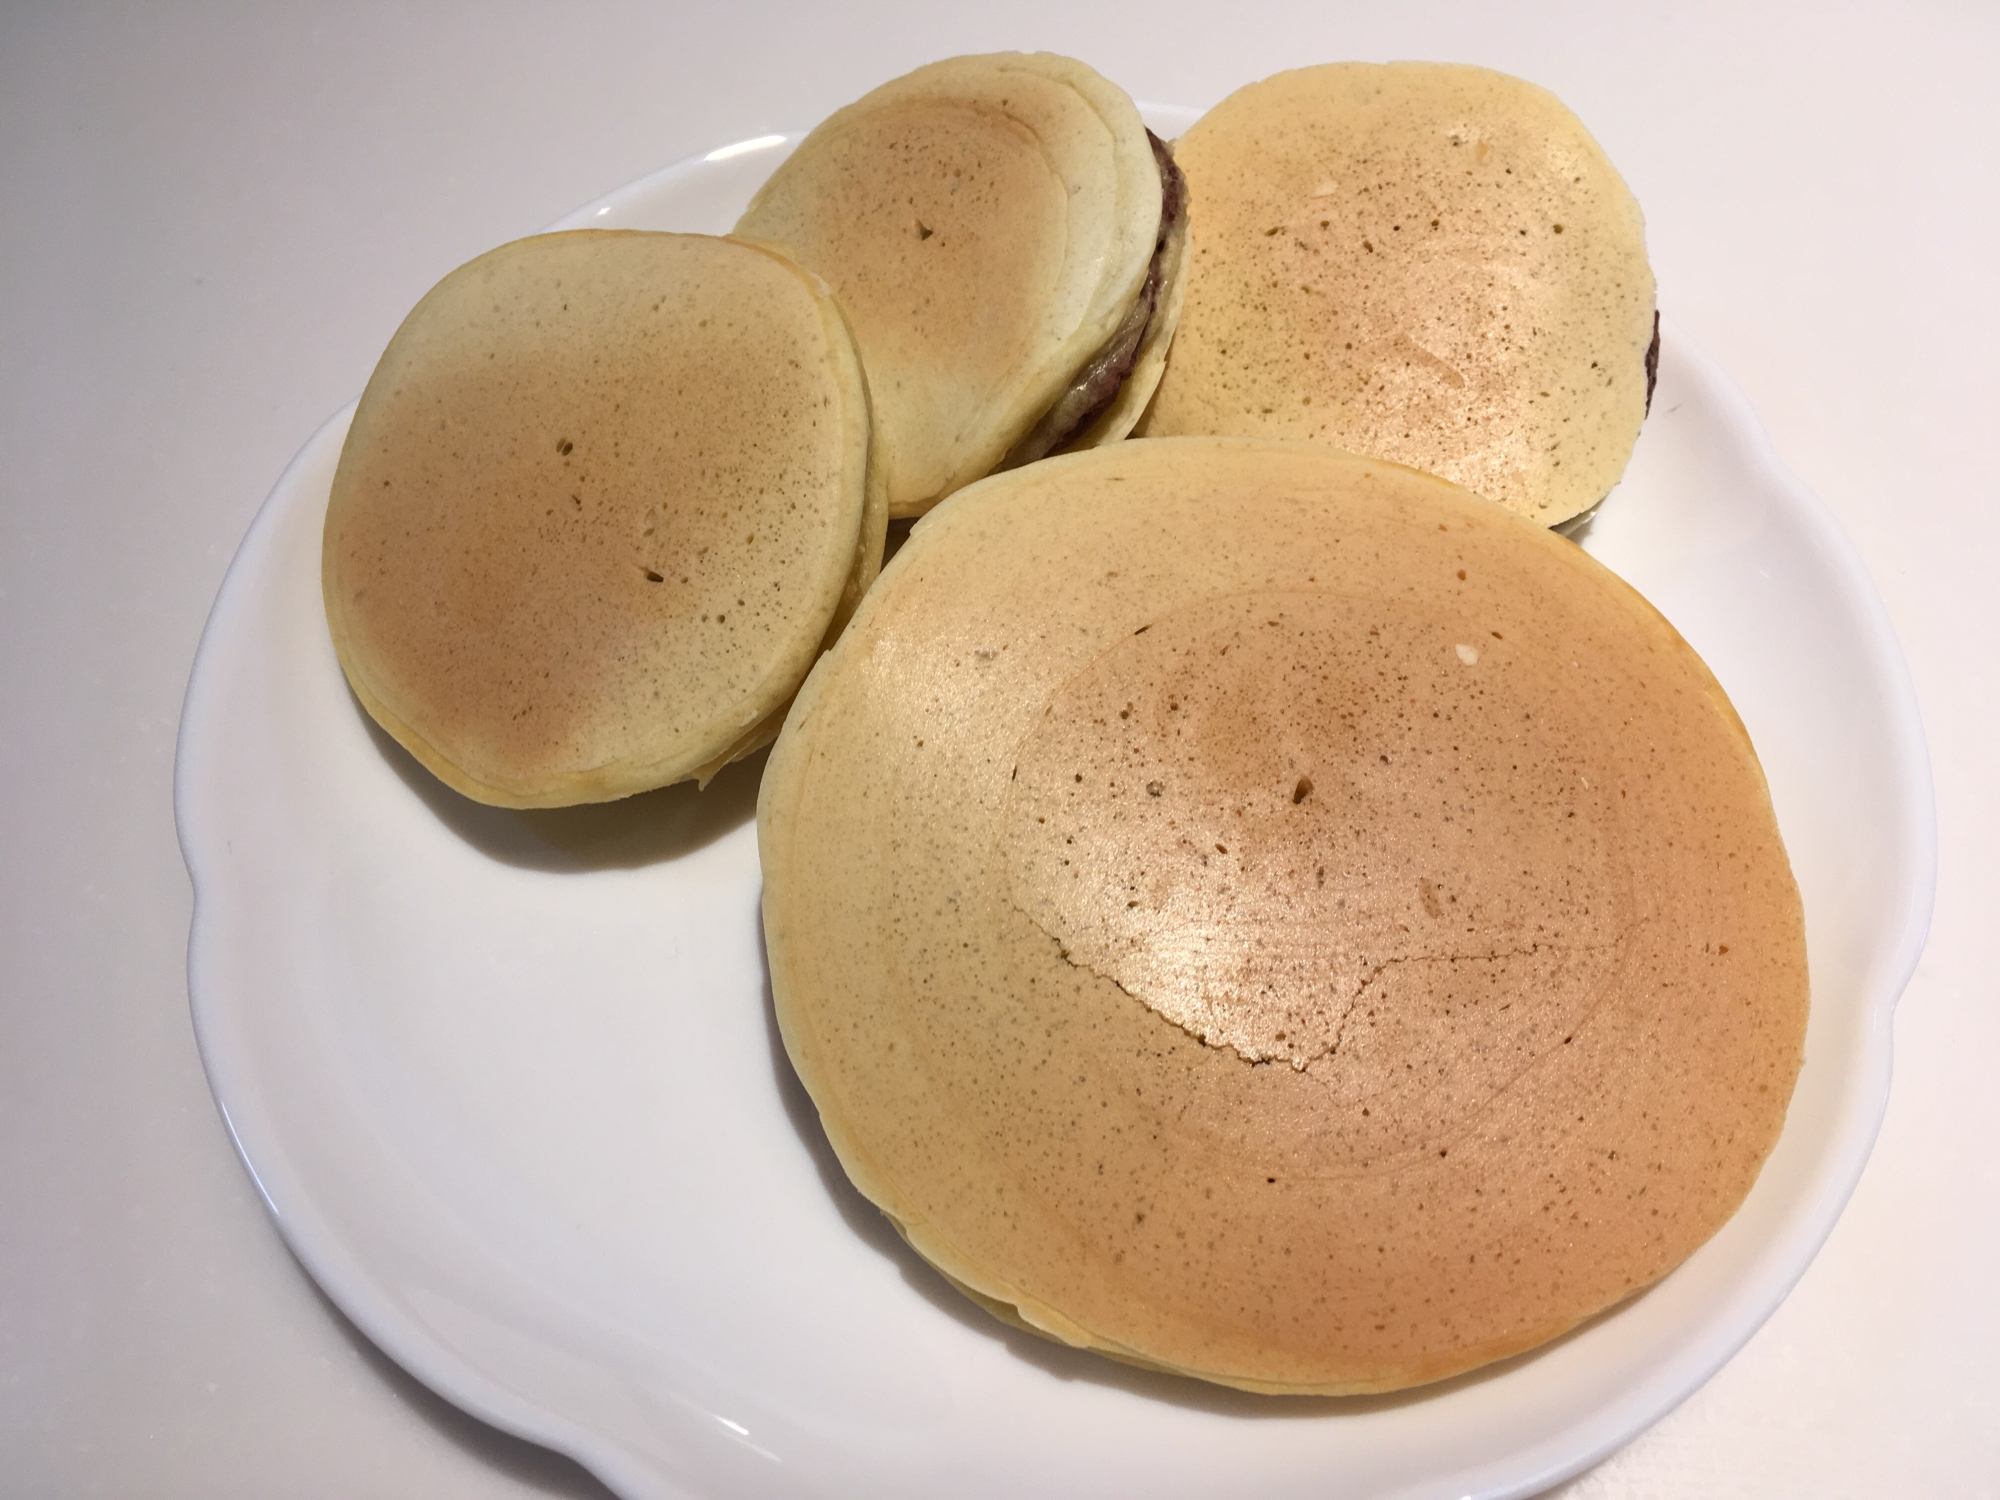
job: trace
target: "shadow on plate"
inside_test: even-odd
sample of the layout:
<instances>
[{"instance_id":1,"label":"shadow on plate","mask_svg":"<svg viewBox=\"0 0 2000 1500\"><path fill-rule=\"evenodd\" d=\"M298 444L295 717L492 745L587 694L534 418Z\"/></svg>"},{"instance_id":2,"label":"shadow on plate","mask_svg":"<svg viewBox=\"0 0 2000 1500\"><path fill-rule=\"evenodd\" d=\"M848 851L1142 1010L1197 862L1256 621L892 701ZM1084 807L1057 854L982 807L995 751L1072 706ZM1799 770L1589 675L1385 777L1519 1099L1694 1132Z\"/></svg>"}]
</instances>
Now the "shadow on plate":
<instances>
[{"instance_id":1,"label":"shadow on plate","mask_svg":"<svg viewBox=\"0 0 2000 1500\"><path fill-rule=\"evenodd\" d=\"M488 858L518 867L558 873L643 867L689 855L753 820L766 751L726 767L703 790L688 782L610 802L555 809L515 810L479 804L445 786L378 725L350 693L350 701L384 760L445 827Z\"/></svg>"},{"instance_id":2,"label":"shadow on plate","mask_svg":"<svg viewBox=\"0 0 2000 1500\"><path fill-rule=\"evenodd\" d=\"M1591 507L1566 521L1561 522L1550 528L1556 533L1580 545L1585 542L1605 501L1601 499Z\"/></svg>"},{"instance_id":3,"label":"shadow on plate","mask_svg":"<svg viewBox=\"0 0 2000 1500\"><path fill-rule=\"evenodd\" d=\"M900 518L887 523L882 567L886 567L907 541L917 518Z\"/></svg>"},{"instance_id":4,"label":"shadow on plate","mask_svg":"<svg viewBox=\"0 0 2000 1500\"><path fill-rule=\"evenodd\" d=\"M1258 1395L1164 1372L1127 1365L1005 1325L972 1302L905 1242L889 1218L853 1186L822 1128L816 1107L792 1066L777 1023L767 955L763 955L765 977L763 995L772 1069L786 1114L844 1221L860 1239L897 1265L906 1283L938 1310L963 1325L1006 1346L1014 1357L1057 1379L1109 1386L1188 1409L1242 1418L1277 1419L1317 1418L1388 1410L1424 1402L1497 1379L1578 1336L1635 1299L1621 1303L1538 1348L1446 1380L1400 1392L1339 1397Z\"/></svg>"}]
</instances>

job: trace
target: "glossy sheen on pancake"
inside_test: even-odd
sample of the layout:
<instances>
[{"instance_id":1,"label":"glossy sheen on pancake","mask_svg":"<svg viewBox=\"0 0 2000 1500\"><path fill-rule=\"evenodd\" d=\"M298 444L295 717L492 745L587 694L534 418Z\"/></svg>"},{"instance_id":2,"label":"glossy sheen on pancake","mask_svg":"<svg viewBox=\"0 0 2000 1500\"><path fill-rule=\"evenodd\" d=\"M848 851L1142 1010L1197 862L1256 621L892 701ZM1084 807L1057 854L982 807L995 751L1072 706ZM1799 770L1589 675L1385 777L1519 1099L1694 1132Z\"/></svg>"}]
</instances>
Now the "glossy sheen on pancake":
<instances>
[{"instance_id":1,"label":"glossy sheen on pancake","mask_svg":"<svg viewBox=\"0 0 2000 1500\"><path fill-rule=\"evenodd\" d=\"M912 515L993 468L1116 330L1147 272L1160 222L1161 185L1143 124L1127 95L1081 63L1049 54L997 54L949 59L896 79L829 117L779 167L737 224L737 234L779 243L831 284L854 329L871 384L878 438L886 450L892 516Z\"/></svg>"},{"instance_id":2,"label":"glossy sheen on pancake","mask_svg":"<svg viewBox=\"0 0 2000 1500\"><path fill-rule=\"evenodd\" d=\"M1547 525L1570 518L1601 500L1622 474L1645 412L1655 299L1639 207L1612 165L1572 113L1544 89L1486 69L1436 64L1332 64L1279 74L1230 95L1176 143L1193 199L1192 270L1177 339L1143 434L1232 433L1316 440L1438 473Z\"/></svg>"},{"instance_id":3,"label":"glossy sheen on pancake","mask_svg":"<svg viewBox=\"0 0 2000 1500\"><path fill-rule=\"evenodd\" d=\"M352 688L373 717L443 781L481 801L520 808L606 800L713 771L775 736L778 715L879 568L886 514L879 482L870 483L866 386L838 309L816 279L766 249L703 236L581 230L512 242L451 273L404 320L361 397L335 477L323 542L323 589L334 643Z\"/></svg>"},{"instance_id":4,"label":"glossy sheen on pancake","mask_svg":"<svg viewBox=\"0 0 2000 1500\"><path fill-rule=\"evenodd\" d=\"M1647 603L1568 541L1431 476L1302 444L1183 439L1129 442L995 477L924 519L804 689L768 764L759 809L767 947L783 1040L846 1169L920 1252L992 1311L1079 1347L1256 1391L1340 1393L1391 1389L1438 1379L1537 1345L1655 1281L1734 1212L1778 1134L1800 1061L1807 992L1801 909L1760 769L1744 730L1706 667Z\"/></svg>"}]
</instances>

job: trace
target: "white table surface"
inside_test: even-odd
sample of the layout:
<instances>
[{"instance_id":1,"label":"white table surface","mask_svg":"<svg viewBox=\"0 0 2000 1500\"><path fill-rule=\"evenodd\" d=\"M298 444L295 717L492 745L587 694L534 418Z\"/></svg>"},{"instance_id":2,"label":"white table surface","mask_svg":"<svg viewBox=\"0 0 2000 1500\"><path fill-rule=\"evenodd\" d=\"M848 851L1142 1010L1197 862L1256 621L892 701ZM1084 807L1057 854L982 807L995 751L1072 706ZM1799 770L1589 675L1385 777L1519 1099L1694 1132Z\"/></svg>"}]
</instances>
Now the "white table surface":
<instances>
[{"instance_id":1,"label":"white table surface","mask_svg":"<svg viewBox=\"0 0 2000 1500\"><path fill-rule=\"evenodd\" d=\"M180 698L209 602L252 515L293 451L360 386L403 312L446 270L652 168L722 143L808 122L916 63L959 52L1040 46L1081 56L1142 99L1203 105L1270 71L1315 60L1420 57L1491 64L1554 88L1590 125L1645 205L1662 306L1742 384L1784 458L1838 515L1869 566L1904 643L1929 727L1942 859L1932 940L1896 1018L1896 1082L1878 1148L1845 1216L1802 1284L1736 1360L1648 1434L1556 1493L1570 1497L2000 1496L2000 1012L1989 954L2000 908L2000 618L2000 377L2000 10L1973 3L1862 5L1048 3L686 6L508 4L0 8L0 1496L603 1496L582 1468L460 1415L376 1352L319 1293L283 1247L209 1100L189 1025L184 966L192 893L176 847L170 791Z\"/></svg>"}]
</instances>

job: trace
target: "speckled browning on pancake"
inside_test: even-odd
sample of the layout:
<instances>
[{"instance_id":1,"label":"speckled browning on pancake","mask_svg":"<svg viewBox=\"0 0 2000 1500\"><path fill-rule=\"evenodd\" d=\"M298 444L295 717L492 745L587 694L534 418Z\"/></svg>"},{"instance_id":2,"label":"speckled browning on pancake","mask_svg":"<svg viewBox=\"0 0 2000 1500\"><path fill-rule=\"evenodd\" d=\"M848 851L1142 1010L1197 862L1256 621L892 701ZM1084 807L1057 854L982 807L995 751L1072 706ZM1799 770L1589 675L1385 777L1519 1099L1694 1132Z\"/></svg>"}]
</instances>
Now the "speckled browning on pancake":
<instances>
[{"instance_id":1,"label":"speckled browning on pancake","mask_svg":"<svg viewBox=\"0 0 2000 1500\"><path fill-rule=\"evenodd\" d=\"M1191 128L1175 148L1193 194L1192 264L1181 326L1143 434L1236 433L1316 440L1436 472L1547 525L1567 519L1600 500L1622 474L1645 412L1655 299L1640 208L1580 121L1547 91L1502 74L1464 66L1334 64L1282 73L1234 93Z\"/></svg>"},{"instance_id":2,"label":"speckled browning on pancake","mask_svg":"<svg viewBox=\"0 0 2000 1500\"><path fill-rule=\"evenodd\" d=\"M606 799L711 771L790 698L843 607L849 612L879 564L884 508L869 480L866 394L852 346L832 300L799 268L760 248L699 236L588 231L541 236L504 246L449 275L403 323L370 381L345 443L326 522L323 575L329 621L345 672L368 711L442 779L479 800L521 807Z\"/></svg>"},{"instance_id":3,"label":"speckled browning on pancake","mask_svg":"<svg viewBox=\"0 0 2000 1500\"><path fill-rule=\"evenodd\" d=\"M925 519L806 688L768 766L760 809L767 947L785 1044L849 1173L924 1255L982 1300L1065 1342L1256 1391L1386 1390L1440 1378L1539 1344L1664 1275L1734 1212L1778 1134L1799 1063L1808 992L1799 901L1754 753L1714 679L1656 611L1570 543L1431 476L1306 445L1185 439L1128 443L987 480Z\"/></svg>"},{"instance_id":4,"label":"speckled browning on pancake","mask_svg":"<svg viewBox=\"0 0 2000 1500\"><path fill-rule=\"evenodd\" d=\"M831 284L855 330L871 385L879 439L888 454L891 515L912 515L989 470L1065 388L1071 376L1116 330L1147 272L1160 220L1160 181L1143 124L1127 96L1080 62L1047 54L998 54L945 60L888 83L821 123L761 189L736 227L739 234L780 244Z\"/></svg>"}]
</instances>

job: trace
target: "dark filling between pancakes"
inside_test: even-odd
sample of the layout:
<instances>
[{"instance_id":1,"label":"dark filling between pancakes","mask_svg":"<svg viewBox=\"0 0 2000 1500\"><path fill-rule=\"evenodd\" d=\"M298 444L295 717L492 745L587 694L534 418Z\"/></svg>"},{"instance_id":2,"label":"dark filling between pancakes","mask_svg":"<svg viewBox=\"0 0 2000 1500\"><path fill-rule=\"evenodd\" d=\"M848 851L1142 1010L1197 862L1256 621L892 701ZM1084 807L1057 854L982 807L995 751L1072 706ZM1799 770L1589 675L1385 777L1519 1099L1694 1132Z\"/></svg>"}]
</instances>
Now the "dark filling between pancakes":
<instances>
[{"instance_id":1,"label":"dark filling between pancakes","mask_svg":"<svg viewBox=\"0 0 2000 1500\"><path fill-rule=\"evenodd\" d=\"M1147 136L1161 177L1162 201L1159 233L1146 277L1127 316L1109 340L1079 370L1071 384L997 466L999 470L1015 468L1047 456L1072 440L1112 404L1137 359L1161 296L1167 246L1186 213L1186 181L1167 144L1148 129Z\"/></svg>"},{"instance_id":2,"label":"dark filling between pancakes","mask_svg":"<svg viewBox=\"0 0 2000 1500\"><path fill-rule=\"evenodd\" d=\"M1660 348L1660 317L1656 308L1653 317L1652 337L1644 358L1646 378L1645 416L1650 414L1650 408L1657 382L1658 364Z\"/></svg>"}]
</instances>

